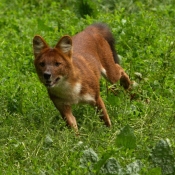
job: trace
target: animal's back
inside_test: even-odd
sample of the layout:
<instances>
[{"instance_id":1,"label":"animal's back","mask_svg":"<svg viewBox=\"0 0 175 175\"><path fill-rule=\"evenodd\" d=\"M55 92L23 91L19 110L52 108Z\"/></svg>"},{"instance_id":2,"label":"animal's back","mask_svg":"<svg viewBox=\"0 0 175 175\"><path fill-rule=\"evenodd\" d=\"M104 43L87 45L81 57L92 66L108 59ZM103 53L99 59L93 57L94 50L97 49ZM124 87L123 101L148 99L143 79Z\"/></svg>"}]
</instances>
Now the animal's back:
<instances>
[{"instance_id":1,"label":"animal's back","mask_svg":"<svg viewBox=\"0 0 175 175\"><path fill-rule=\"evenodd\" d=\"M75 47L77 42L78 43L78 47L84 46L88 46L89 47L93 49L91 50L95 50L97 47L97 45L100 45L100 41L99 38L102 39L106 40L109 45L111 51L114 59L115 63L119 64L119 60L115 47L115 40L113 35L111 31L107 25L102 23L96 23L89 26L82 32L81 32L73 37L73 42L75 39ZM97 37L97 35L100 36L102 37Z\"/></svg>"},{"instance_id":2,"label":"animal's back","mask_svg":"<svg viewBox=\"0 0 175 175\"><path fill-rule=\"evenodd\" d=\"M117 53L114 46L114 38L111 32L107 26L107 25L99 23L88 26L84 31L83 31L79 33L73 37L73 53L74 63L78 62L78 59L82 56L86 63L86 64L83 65L89 64L91 69L99 77L100 73L101 74L108 80L112 83L116 82L118 78L118 75L116 75L116 66L119 62L118 58ZM79 64L81 69L81 64Z\"/></svg>"}]
</instances>

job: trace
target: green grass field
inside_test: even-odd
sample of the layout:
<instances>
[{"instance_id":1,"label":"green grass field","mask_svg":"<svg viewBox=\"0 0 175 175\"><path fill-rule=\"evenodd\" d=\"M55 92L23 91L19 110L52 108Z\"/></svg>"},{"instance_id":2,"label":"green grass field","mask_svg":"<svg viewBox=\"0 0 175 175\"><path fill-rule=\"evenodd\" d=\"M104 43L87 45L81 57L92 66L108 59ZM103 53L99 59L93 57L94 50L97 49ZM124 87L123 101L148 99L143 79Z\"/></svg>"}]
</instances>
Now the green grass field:
<instances>
[{"instance_id":1,"label":"green grass field","mask_svg":"<svg viewBox=\"0 0 175 175\"><path fill-rule=\"evenodd\" d=\"M78 1L74 0L61 1L47 0L15 0L11 1L1 0L0 5L0 125L0 175L80 175L151 175L175 175L175 64L175 2L171 0L151 0L135 1L125 0L121 1L111 0ZM43 36L50 45L54 46L60 37L67 34L72 36L94 22L103 22L109 25L116 39L116 47L121 60L121 64L134 82L132 90L126 92L118 83L112 86L103 79L100 81L101 93L105 103L112 122L112 128L106 128L100 120L95 110L87 105L74 106L73 112L77 119L80 134L78 138L71 129L66 127L65 123L49 99L45 88L39 81L34 68L33 61L32 38L37 34Z\"/></svg>"}]
</instances>

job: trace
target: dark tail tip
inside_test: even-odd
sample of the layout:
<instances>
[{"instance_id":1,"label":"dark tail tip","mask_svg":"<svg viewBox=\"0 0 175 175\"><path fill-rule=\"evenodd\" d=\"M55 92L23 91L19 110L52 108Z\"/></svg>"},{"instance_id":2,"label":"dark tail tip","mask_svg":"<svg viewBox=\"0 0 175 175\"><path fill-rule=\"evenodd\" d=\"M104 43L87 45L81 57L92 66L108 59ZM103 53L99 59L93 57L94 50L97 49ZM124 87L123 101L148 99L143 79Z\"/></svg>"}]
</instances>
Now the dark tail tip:
<instances>
[{"instance_id":1,"label":"dark tail tip","mask_svg":"<svg viewBox=\"0 0 175 175\"><path fill-rule=\"evenodd\" d=\"M99 31L103 36L110 46L113 56L115 63L119 64L119 58L117 54L117 52L115 48L115 39L110 29L106 24L102 23L96 23L91 26L93 26L99 30Z\"/></svg>"}]
</instances>

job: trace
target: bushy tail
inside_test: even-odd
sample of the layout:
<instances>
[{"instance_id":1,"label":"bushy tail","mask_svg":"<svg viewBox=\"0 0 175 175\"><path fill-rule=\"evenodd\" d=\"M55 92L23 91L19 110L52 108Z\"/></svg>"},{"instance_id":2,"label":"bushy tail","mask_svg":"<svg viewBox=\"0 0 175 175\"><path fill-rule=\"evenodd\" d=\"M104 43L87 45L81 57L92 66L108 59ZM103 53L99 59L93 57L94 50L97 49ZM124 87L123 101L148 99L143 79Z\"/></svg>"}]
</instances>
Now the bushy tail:
<instances>
[{"instance_id":1,"label":"bushy tail","mask_svg":"<svg viewBox=\"0 0 175 175\"><path fill-rule=\"evenodd\" d=\"M115 40L113 35L112 34L112 33L107 25L102 23L94 23L96 24L92 24L92 25L88 27L92 27L98 30L98 31L105 39L109 44L112 51L113 56L115 63L119 64L119 59L117 53L115 49Z\"/></svg>"}]
</instances>

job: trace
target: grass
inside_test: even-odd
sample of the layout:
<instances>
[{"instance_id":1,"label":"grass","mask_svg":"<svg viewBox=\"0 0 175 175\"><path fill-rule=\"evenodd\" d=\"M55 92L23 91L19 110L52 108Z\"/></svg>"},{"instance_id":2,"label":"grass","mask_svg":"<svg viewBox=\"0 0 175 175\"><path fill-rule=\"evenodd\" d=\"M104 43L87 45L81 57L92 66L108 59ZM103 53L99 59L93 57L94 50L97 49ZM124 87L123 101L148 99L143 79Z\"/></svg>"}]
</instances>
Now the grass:
<instances>
[{"instance_id":1,"label":"grass","mask_svg":"<svg viewBox=\"0 0 175 175\"><path fill-rule=\"evenodd\" d=\"M175 18L174 1L169 0L165 1L129 1L84 1L80 3L73 1L45 1L33 0L23 1L15 0L11 2L4 0L0 1L0 75L0 158L0 174L6 175L17 174L84 174L143 174L148 175L175 174L175 143L174 139L175 131L175 115L174 111L175 105L174 97L175 86L174 82L175 78L174 70L175 64L175 43L174 39L175 33L174 26ZM122 65L135 83L132 91L126 92L117 84L112 86L101 79L101 93L112 121L112 128L106 128L99 120L98 114L90 106L74 106L74 113L78 121L80 136L76 137L73 131L65 126L64 122L48 97L46 90L38 79L33 64L32 38L37 34L43 36L53 47L60 37L66 34L73 35L92 23L97 21L105 22L110 26L115 36L117 43L116 47L121 60ZM86 11L81 10L87 7Z\"/></svg>"}]
</instances>

